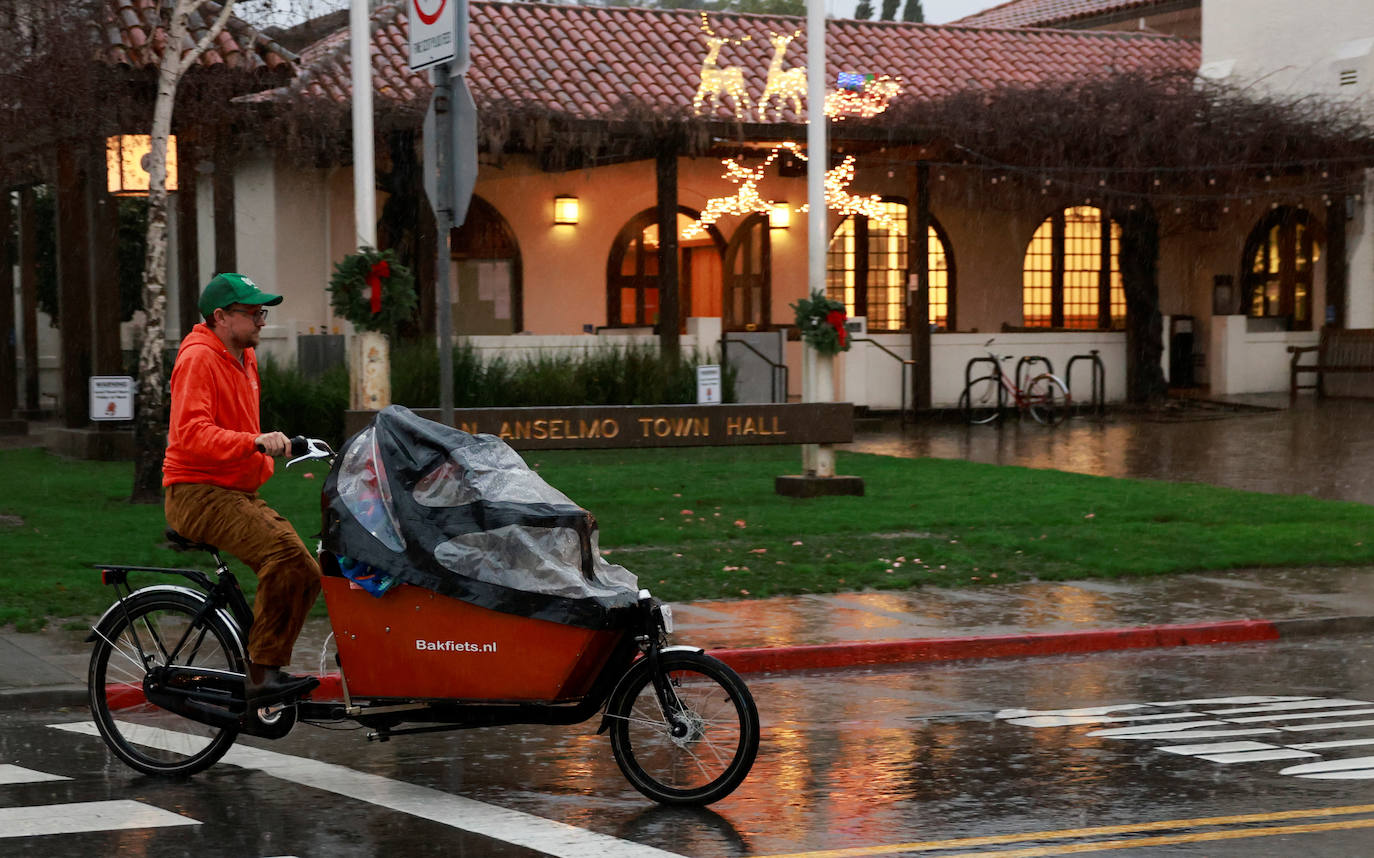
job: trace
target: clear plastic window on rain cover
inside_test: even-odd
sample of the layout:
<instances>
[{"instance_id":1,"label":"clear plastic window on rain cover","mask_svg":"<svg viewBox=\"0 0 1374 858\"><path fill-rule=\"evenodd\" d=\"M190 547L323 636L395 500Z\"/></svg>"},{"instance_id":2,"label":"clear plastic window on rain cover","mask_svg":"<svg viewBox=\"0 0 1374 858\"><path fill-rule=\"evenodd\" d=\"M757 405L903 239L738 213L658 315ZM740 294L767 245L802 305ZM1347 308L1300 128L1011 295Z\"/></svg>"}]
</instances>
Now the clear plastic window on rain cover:
<instances>
[{"instance_id":1,"label":"clear plastic window on rain cover","mask_svg":"<svg viewBox=\"0 0 1374 858\"><path fill-rule=\"evenodd\" d=\"M401 537L385 471L376 443L374 429L369 426L349 448L339 469L337 484L338 494L344 505L359 523L369 531L374 538L393 551L400 552L405 549L405 542Z\"/></svg>"},{"instance_id":2,"label":"clear plastic window on rain cover","mask_svg":"<svg viewBox=\"0 0 1374 858\"><path fill-rule=\"evenodd\" d=\"M637 579L629 571L602 558L597 547L596 534L592 535L593 574L590 579L582 573L580 540L575 530L563 527L547 528L513 525L488 531L461 535L437 546L433 555L442 565L458 573L486 582L531 592L570 598L611 597L637 588Z\"/></svg>"},{"instance_id":3,"label":"clear plastic window on rain cover","mask_svg":"<svg viewBox=\"0 0 1374 858\"><path fill-rule=\"evenodd\" d=\"M423 477L415 486L412 496L420 505L432 508L455 507L485 499L498 498L505 503L574 505L567 496L552 487L526 466L517 452L494 436L475 436L479 443L453 451L444 463Z\"/></svg>"}]
</instances>

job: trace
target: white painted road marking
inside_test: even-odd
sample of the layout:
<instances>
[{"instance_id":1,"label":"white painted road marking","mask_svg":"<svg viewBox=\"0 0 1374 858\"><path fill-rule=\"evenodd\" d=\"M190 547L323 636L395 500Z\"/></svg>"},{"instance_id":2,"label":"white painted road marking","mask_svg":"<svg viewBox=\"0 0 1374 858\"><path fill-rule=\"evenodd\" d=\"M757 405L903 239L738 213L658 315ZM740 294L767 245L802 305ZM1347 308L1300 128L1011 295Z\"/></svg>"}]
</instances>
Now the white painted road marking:
<instances>
[{"instance_id":1,"label":"white painted road marking","mask_svg":"<svg viewBox=\"0 0 1374 858\"><path fill-rule=\"evenodd\" d=\"M132 800L113 800L64 804L0 808L0 838L30 837L44 835L191 825L200 825L199 821Z\"/></svg>"},{"instance_id":2,"label":"white painted road marking","mask_svg":"<svg viewBox=\"0 0 1374 858\"><path fill-rule=\"evenodd\" d=\"M1292 766L1281 770L1280 774L1316 779L1357 779L1362 780L1374 778L1374 756L1360 757L1325 761Z\"/></svg>"},{"instance_id":3,"label":"white painted road marking","mask_svg":"<svg viewBox=\"0 0 1374 858\"><path fill-rule=\"evenodd\" d=\"M1339 698L1260 696L1118 704L1053 710L1005 709L996 715L1011 724L1038 728L1096 725L1105 722L1129 722L1120 726L1098 728L1085 734L1093 738L1162 742L1323 731L1329 732L1374 726L1374 719L1335 720L1356 715L1374 714L1368 707L1374 707L1370 701ZM1239 741L1158 745L1155 750L1226 764L1278 761L1322 756L1317 751L1374 744L1371 738L1352 738L1321 742L1278 744L1254 741ZM1327 779L1374 779L1374 756L1299 764L1282 769L1279 774L1297 777ZM1263 727L1255 722L1304 721ZM1139 723L1154 718L1154 723Z\"/></svg>"},{"instance_id":4,"label":"white painted road marking","mask_svg":"<svg viewBox=\"0 0 1374 858\"><path fill-rule=\"evenodd\" d=\"M328 763L250 747L237 745L224 757L223 762L258 771L288 781L429 820L461 830L542 852L560 858L681 858L676 854L525 813ZM174 748L181 747L181 733L149 729L139 738L151 747L159 747L158 742ZM50 724L53 728L90 736L99 736L94 722Z\"/></svg>"},{"instance_id":5,"label":"white painted road marking","mask_svg":"<svg viewBox=\"0 0 1374 858\"><path fill-rule=\"evenodd\" d=\"M8 785L70 780L66 777L37 771L10 764L0 764L0 785Z\"/></svg>"}]
</instances>

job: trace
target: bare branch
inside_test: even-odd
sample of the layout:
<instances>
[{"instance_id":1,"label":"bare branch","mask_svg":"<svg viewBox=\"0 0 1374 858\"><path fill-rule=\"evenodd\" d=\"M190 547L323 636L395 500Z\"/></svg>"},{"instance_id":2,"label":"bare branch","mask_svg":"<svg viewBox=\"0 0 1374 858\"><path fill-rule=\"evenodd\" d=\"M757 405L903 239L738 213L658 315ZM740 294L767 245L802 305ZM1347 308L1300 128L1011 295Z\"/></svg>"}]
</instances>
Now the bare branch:
<instances>
[{"instance_id":1,"label":"bare branch","mask_svg":"<svg viewBox=\"0 0 1374 858\"><path fill-rule=\"evenodd\" d=\"M223 30L231 15L236 0L224 0L223 6L205 36L200 39L192 50L183 56L176 72L178 77L184 74L200 57L204 53ZM200 6L206 0L196 0L187 6L182 0L178 0L175 14L184 16Z\"/></svg>"}]
</instances>

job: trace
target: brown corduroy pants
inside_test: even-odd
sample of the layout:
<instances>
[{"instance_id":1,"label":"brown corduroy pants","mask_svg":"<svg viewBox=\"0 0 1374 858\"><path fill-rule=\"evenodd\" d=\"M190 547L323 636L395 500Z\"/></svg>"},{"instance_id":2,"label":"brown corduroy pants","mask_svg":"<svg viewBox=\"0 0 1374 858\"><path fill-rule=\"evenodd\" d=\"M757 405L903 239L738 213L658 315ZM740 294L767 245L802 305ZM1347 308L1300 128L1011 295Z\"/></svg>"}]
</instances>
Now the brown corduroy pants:
<instances>
[{"instance_id":1,"label":"brown corduroy pants","mask_svg":"<svg viewBox=\"0 0 1374 858\"><path fill-rule=\"evenodd\" d=\"M216 546L234 556L253 569L259 580L254 606L254 620L248 641L249 658L256 664L279 666L290 664L293 645L320 590L320 568L292 525L255 494L210 485L190 483L167 486L165 496L165 514L169 525L186 538Z\"/></svg>"}]
</instances>

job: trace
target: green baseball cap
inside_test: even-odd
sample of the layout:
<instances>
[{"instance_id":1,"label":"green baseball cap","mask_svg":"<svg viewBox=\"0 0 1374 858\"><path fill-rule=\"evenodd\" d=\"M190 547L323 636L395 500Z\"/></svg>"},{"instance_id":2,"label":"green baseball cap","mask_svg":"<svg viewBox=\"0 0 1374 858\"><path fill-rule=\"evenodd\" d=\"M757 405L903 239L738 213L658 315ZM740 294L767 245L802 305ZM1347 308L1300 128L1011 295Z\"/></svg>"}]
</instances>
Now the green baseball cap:
<instances>
[{"instance_id":1,"label":"green baseball cap","mask_svg":"<svg viewBox=\"0 0 1374 858\"><path fill-rule=\"evenodd\" d=\"M278 305L284 300L282 296L264 292L247 276L237 273L222 273L215 276L204 289L198 303L198 307L203 317L208 317L217 309L224 308L236 303L255 305Z\"/></svg>"}]
</instances>

